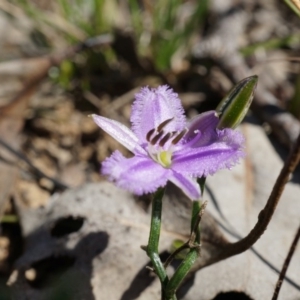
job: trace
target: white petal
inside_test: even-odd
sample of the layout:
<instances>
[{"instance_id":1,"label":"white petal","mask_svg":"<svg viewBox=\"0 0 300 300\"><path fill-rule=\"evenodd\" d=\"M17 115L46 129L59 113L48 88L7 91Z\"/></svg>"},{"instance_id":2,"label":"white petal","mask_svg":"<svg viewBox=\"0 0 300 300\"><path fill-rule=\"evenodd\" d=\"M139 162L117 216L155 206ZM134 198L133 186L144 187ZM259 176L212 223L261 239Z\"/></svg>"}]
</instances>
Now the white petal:
<instances>
[{"instance_id":1,"label":"white petal","mask_svg":"<svg viewBox=\"0 0 300 300\"><path fill-rule=\"evenodd\" d=\"M141 153L145 153L145 150L139 145L139 141L137 136L128 128L122 124L114 120L109 119L104 117L93 114L92 116L96 124L107 133L117 140L118 142L124 146L129 150L134 153L138 152Z\"/></svg>"}]
</instances>

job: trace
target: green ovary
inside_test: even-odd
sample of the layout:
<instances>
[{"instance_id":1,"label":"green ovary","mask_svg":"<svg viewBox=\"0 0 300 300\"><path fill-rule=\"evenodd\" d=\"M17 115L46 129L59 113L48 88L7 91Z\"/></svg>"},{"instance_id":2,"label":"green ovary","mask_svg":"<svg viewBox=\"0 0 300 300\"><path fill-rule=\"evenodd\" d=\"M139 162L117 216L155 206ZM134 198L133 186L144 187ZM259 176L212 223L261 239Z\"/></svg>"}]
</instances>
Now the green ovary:
<instances>
[{"instance_id":1,"label":"green ovary","mask_svg":"<svg viewBox=\"0 0 300 300\"><path fill-rule=\"evenodd\" d=\"M172 157L172 152L170 151L162 151L157 154L157 159L159 163L163 166L167 168L170 167L172 160L171 161Z\"/></svg>"}]
</instances>

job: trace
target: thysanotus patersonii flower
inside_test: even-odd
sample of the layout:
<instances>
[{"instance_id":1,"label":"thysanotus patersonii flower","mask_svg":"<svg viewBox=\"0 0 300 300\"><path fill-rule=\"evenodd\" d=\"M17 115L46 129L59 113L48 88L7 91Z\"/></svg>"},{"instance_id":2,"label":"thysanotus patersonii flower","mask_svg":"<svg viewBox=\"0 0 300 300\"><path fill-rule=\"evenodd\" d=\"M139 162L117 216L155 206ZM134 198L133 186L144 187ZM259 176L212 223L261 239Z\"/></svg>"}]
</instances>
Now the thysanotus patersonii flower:
<instances>
[{"instance_id":1,"label":"thysanotus patersonii flower","mask_svg":"<svg viewBox=\"0 0 300 300\"><path fill-rule=\"evenodd\" d=\"M219 169L232 167L244 154L243 150L244 138L240 132L228 128L220 130L216 128L220 119L215 111L210 111L200 114L187 123L183 108L177 94L166 85L152 89L145 87L138 93L132 106L131 121L132 125L131 130L119 122L97 115L92 116L96 124L134 154L132 158L125 158L119 151L115 151L111 156L102 162L102 174L108 176L108 179L116 183L120 187L128 190L138 195L155 192L158 188L166 185L167 181L171 181L176 185L192 200L197 200L201 193L196 179L200 177L214 174Z\"/></svg>"}]
</instances>

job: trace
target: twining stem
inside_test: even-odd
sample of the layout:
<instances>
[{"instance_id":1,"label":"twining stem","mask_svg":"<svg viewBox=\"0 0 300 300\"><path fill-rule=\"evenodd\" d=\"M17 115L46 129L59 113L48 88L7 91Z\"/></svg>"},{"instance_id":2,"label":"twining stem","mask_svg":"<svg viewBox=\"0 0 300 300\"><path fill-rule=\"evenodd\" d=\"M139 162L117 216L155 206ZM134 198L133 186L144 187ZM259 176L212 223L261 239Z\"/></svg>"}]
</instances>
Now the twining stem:
<instances>
[{"instance_id":1,"label":"twining stem","mask_svg":"<svg viewBox=\"0 0 300 300\"><path fill-rule=\"evenodd\" d=\"M202 203L201 201L193 201L192 213L191 224L191 234L194 235L192 234L196 235L193 237L192 235L191 240L192 239L194 238L193 242L195 242L200 245L200 222L205 209L207 204L207 202ZM197 179L197 181L200 187L201 193L201 195L203 195L205 187L206 177L202 177Z\"/></svg>"},{"instance_id":2,"label":"twining stem","mask_svg":"<svg viewBox=\"0 0 300 300\"><path fill-rule=\"evenodd\" d=\"M188 248L189 252L176 270L172 277L170 278L169 282L166 287L165 292L167 298L175 294L177 290L191 269L200 254L200 227L199 227L202 216L206 206L207 202L201 203L201 201L193 201L192 213L191 222L191 234L189 240L184 244L172 253L164 265L166 267L178 253ZM201 189L202 193L203 193L205 178L202 182Z\"/></svg>"},{"instance_id":3,"label":"twining stem","mask_svg":"<svg viewBox=\"0 0 300 300\"><path fill-rule=\"evenodd\" d=\"M174 295L180 285L187 275L194 264L199 255L199 251L196 247L190 250L190 251L182 262L176 270L172 277L169 281L166 287L166 291L165 293L167 298L165 299L172 299L171 296Z\"/></svg>"},{"instance_id":4,"label":"twining stem","mask_svg":"<svg viewBox=\"0 0 300 300\"><path fill-rule=\"evenodd\" d=\"M290 174L293 173L300 160L300 134L290 154L286 160L282 169L277 179L270 196L264 208L260 213L258 217L258 221L254 227L248 235L244 238L237 242L230 244L223 248L218 257L214 259L213 263L230 257L241 253L253 246L255 242L259 239L266 229L273 215L281 196L285 186L289 179Z\"/></svg>"},{"instance_id":5,"label":"twining stem","mask_svg":"<svg viewBox=\"0 0 300 300\"><path fill-rule=\"evenodd\" d=\"M189 241L186 242L174 251L167 259L164 264L164 266L166 269L177 255L178 257L178 254L186 249L189 249L190 248Z\"/></svg>"},{"instance_id":6,"label":"twining stem","mask_svg":"<svg viewBox=\"0 0 300 300\"><path fill-rule=\"evenodd\" d=\"M159 279L161 283L162 294L161 299L164 300L176 300L176 297L174 296L170 298L166 298L165 293L165 288L167 285L169 280L168 276L159 256L158 248L160 235L161 223L162 204L162 200L164 193L164 189L158 189L156 193L153 195L152 206L152 212L151 219L150 232L148 244L146 248L147 254L152 262L153 268Z\"/></svg>"},{"instance_id":7,"label":"twining stem","mask_svg":"<svg viewBox=\"0 0 300 300\"><path fill-rule=\"evenodd\" d=\"M200 244L200 234L199 225L201 218L200 214L201 212L201 202L199 201L193 201L192 211L191 224L191 236L190 240L192 240L197 243Z\"/></svg>"},{"instance_id":8,"label":"twining stem","mask_svg":"<svg viewBox=\"0 0 300 300\"><path fill-rule=\"evenodd\" d=\"M162 289L161 298L163 300L175 300L177 299L175 294L177 289L188 273L199 255L200 251L200 231L199 226L204 209L205 209L206 203L205 202L202 206L200 201L194 201L193 205L191 223L191 234L189 240L172 254L164 265L162 263L159 256L158 249L161 225L162 201L164 193L164 189L160 189L153 195L152 206L152 210L150 232L149 239L147 247L142 247L147 253L153 265L153 268L160 280ZM190 248L189 252L176 270L171 279L168 278L166 271L168 265L176 255L176 254L185 248ZM201 180L200 186L203 194L205 178Z\"/></svg>"},{"instance_id":9,"label":"twining stem","mask_svg":"<svg viewBox=\"0 0 300 300\"><path fill-rule=\"evenodd\" d=\"M207 202L203 202L202 206L200 201L194 201L193 204L192 215L191 230L191 234L189 240L183 245L179 248L170 256L165 264L165 266L180 252L188 247L190 250L173 275L169 281L166 288L166 296L173 295L177 290L191 269L200 254L200 230L199 225L204 211L206 206Z\"/></svg>"},{"instance_id":10,"label":"twining stem","mask_svg":"<svg viewBox=\"0 0 300 300\"><path fill-rule=\"evenodd\" d=\"M174 251L168 258L164 263L164 267L167 268L168 266L172 261L178 254L186 249L191 249L195 248L198 249L198 254L200 251L200 229L199 225L201 221L201 219L207 204L207 201L205 202L201 205L201 201L194 201L193 204L191 223L191 233L189 238L187 242L186 242Z\"/></svg>"}]
</instances>

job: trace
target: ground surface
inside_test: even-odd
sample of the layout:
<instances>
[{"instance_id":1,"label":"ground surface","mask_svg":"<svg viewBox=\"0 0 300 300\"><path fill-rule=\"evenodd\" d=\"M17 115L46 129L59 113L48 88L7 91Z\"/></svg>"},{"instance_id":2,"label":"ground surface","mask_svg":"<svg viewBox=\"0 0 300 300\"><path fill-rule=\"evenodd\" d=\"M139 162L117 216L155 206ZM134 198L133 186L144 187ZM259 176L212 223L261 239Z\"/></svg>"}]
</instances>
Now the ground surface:
<instances>
[{"instance_id":1,"label":"ground surface","mask_svg":"<svg viewBox=\"0 0 300 300\"><path fill-rule=\"evenodd\" d=\"M281 166L299 132L299 77L298 53L300 48L299 19L284 3L273 2L223 1L222 7L218 1L211 1L203 19L190 41L190 47L173 55L170 66L162 71L158 68L154 59L139 52L139 43L129 26L119 26L108 39L98 41L98 45L87 50L76 48L77 42L68 39L51 26L36 22L21 6L2 1L0 5L0 102L1 106L0 125L0 211L3 217L0 244L1 299L142 299L159 299L159 285L145 268L148 259L139 246L146 243L149 220L149 197L138 199L108 184L99 174L100 162L116 148L127 154L114 140L100 130L87 115L95 113L129 124L131 105L135 94L142 85L170 84L180 95L188 118L208 109L214 109L233 84L246 77L255 74L259 74L259 84L250 113L240 128L246 138L246 159L237 169L218 174L208 181L206 238L203 242L203 260L210 256L209 251L214 251L214 238L219 235L231 241L248 233L256 221L259 212L265 204ZM299 223L300 203L299 175L297 171L287 187L271 225L252 251L196 272L193 277L180 291L179 299L226 299L222 292L234 292L237 299L266 299L271 297L280 270ZM171 186L165 205L165 221L161 252L166 255L174 238L186 238L188 233L188 219L190 204ZM299 248L294 257L279 299L300 299ZM53 6L36 1L42 11L55 11ZM123 6L118 11L126 22L131 19ZM43 43L45 36L51 43ZM211 234L211 227L219 234ZM84 34L81 41L90 36ZM5 283L9 280L10 289Z\"/></svg>"}]
</instances>

